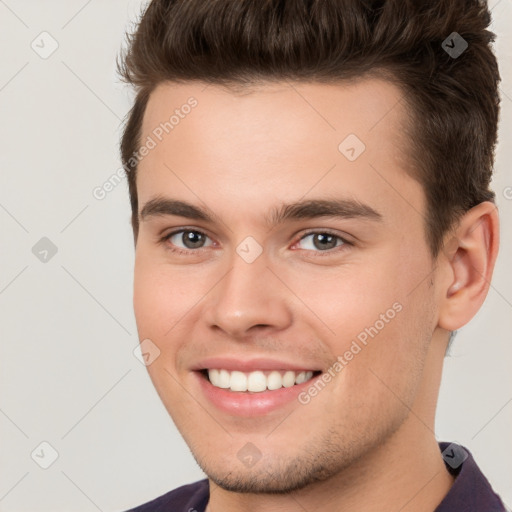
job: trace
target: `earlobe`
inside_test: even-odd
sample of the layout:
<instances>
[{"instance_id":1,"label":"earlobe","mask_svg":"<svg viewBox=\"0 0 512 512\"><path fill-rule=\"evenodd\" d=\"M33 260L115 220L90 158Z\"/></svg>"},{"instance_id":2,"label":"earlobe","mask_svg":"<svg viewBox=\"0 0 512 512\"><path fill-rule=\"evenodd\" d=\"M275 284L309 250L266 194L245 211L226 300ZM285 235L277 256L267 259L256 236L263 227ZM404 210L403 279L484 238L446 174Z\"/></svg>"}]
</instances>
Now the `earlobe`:
<instances>
[{"instance_id":1,"label":"earlobe","mask_svg":"<svg viewBox=\"0 0 512 512\"><path fill-rule=\"evenodd\" d=\"M470 321L482 305L488 292L498 251L499 241L499 225L497 209L492 202L483 202L471 209L463 216L454 232L452 232L449 242L445 246L443 257L443 264L445 268L444 277L441 281L439 319L439 326L450 331L458 329Z\"/></svg>"}]
</instances>

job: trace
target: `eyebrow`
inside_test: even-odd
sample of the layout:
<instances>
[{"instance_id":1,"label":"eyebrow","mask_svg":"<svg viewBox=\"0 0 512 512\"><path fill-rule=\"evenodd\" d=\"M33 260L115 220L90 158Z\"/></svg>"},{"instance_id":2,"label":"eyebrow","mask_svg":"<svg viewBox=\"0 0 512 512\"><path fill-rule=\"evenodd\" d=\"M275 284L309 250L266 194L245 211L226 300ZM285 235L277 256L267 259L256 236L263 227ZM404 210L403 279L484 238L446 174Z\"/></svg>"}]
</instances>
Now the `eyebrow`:
<instances>
[{"instance_id":1,"label":"eyebrow","mask_svg":"<svg viewBox=\"0 0 512 512\"><path fill-rule=\"evenodd\" d=\"M347 219L348 218L356 218L365 220L382 221L383 215L370 206L353 199L311 199L309 200L301 200L287 204L283 204L272 209L264 218L265 223L270 226L275 226L289 221L327 217ZM158 196L146 202L140 213L140 219L144 221L151 217L171 215L213 223L220 219L210 210L179 200Z\"/></svg>"}]
</instances>

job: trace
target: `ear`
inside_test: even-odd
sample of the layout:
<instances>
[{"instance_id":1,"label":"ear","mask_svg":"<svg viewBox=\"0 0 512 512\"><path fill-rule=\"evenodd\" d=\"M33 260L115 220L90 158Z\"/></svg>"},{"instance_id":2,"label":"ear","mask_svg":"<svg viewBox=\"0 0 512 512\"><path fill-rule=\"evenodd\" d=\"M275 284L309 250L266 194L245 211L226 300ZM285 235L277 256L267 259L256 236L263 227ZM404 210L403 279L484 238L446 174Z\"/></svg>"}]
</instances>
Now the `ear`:
<instances>
[{"instance_id":1,"label":"ear","mask_svg":"<svg viewBox=\"0 0 512 512\"><path fill-rule=\"evenodd\" d=\"M471 320L480 308L486 298L490 284L499 246L499 219L496 205L487 201L479 204L467 212L461 219L457 227L448 236L448 240L444 245L439 263L442 267L440 284L439 321L439 326L449 331L457 330Z\"/></svg>"}]
</instances>

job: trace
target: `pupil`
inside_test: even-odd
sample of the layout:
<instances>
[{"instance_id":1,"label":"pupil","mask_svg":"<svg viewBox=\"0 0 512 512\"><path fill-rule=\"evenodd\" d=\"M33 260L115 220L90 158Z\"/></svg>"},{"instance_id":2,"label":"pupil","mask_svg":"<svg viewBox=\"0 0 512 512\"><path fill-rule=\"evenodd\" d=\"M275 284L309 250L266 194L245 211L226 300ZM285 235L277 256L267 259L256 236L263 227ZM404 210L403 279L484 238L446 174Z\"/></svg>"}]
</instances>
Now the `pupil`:
<instances>
[{"instance_id":1,"label":"pupil","mask_svg":"<svg viewBox=\"0 0 512 512\"><path fill-rule=\"evenodd\" d=\"M316 240L322 242L317 246L316 242L315 245L318 248L323 248L325 249L326 247L331 248L330 245L335 248L335 238L333 235L327 234L316 234L314 238L315 242ZM334 244L331 243L334 241ZM328 242L326 243L322 243L324 242Z\"/></svg>"},{"instance_id":2,"label":"pupil","mask_svg":"<svg viewBox=\"0 0 512 512\"><path fill-rule=\"evenodd\" d=\"M185 241L184 239L185 246L190 247L190 243L193 249L194 248L201 245L202 241L202 236L201 234L197 232L190 231L183 234Z\"/></svg>"}]
</instances>

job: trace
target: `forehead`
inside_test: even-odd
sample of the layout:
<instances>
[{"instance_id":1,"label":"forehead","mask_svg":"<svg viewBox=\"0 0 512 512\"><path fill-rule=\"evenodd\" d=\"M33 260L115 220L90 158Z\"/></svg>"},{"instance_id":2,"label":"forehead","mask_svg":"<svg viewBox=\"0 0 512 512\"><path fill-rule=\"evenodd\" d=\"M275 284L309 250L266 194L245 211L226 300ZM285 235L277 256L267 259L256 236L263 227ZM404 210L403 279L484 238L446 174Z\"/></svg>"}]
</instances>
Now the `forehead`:
<instances>
[{"instance_id":1,"label":"forehead","mask_svg":"<svg viewBox=\"0 0 512 512\"><path fill-rule=\"evenodd\" d=\"M174 134L189 135L187 128L193 128L195 136L201 135L205 140L208 136L219 145L221 136L226 134L240 140L249 133L256 137L255 142L267 142L272 139L276 142L290 142L294 139L303 143L305 138L322 137L327 133L339 138L348 133L355 133L362 139L369 139L373 132L378 133L392 128L399 137L405 118L402 91L390 82L374 77L332 84L297 82L265 82L258 85L230 88L196 82L160 84L151 94L144 116L142 130L143 134L150 134L162 123L168 122L172 114L183 109L191 114L183 113L172 121ZM192 97L198 103L192 110L186 106ZM192 121L183 122L188 116ZM199 129L209 128L208 132ZM233 132L234 127L241 131Z\"/></svg>"},{"instance_id":2,"label":"forehead","mask_svg":"<svg viewBox=\"0 0 512 512\"><path fill-rule=\"evenodd\" d=\"M308 194L317 195L343 193L347 196L373 203L377 209L400 195L422 201L421 187L406 174L407 163L404 151L408 144L403 130L407 111L401 90L389 82L379 79L365 79L360 81L331 84L286 82L268 83L235 91L198 82L159 85L151 94L143 120L141 143L153 140L152 148L139 164L137 182L140 206L157 194L175 193L193 200L211 198L212 191L216 192L216 200L220 205L236 199L246 206L263 204L262 197L271 204L287 199L295 200ZM410 205L404 200L396 216L403 215Z\"/></svg>"}]
</instances>

